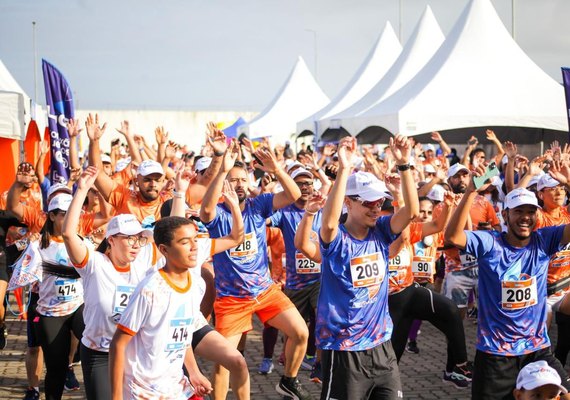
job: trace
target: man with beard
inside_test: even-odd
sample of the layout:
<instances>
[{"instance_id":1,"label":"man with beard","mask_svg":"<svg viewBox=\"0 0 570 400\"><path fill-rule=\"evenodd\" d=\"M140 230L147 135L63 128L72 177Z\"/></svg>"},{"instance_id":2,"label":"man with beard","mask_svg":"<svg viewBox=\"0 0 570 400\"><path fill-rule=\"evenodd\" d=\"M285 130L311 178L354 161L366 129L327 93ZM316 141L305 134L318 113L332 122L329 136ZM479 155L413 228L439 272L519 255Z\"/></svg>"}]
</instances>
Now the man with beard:
<instances>
[{"instance_id":1,"label":"man with beard","mask_svg":"<svg viewBox=\"0 0 570 400\"><path fill-rule=\"evenodd\" d=\"M453 247L444 249L446 271L443 291L446 297L450 298L459 308L462 319L466 314L470 292L477 291L478 273L477 260L473 255ZM500 223L492 206L486 198L477 194L469 213L469 217L464 227L469 230L494 229L500 232ZM461 164L455 164L448 169L448 183L453 193L463 195L471 179L470 169ZM434 211L434 219L438 218L441 213L443 205L440 204Z\"/></svg>"},{"instance_id":2,"label":"man with beard","mask_svg":"<svg viewBox=\"0 0 570 400\"><path fill-rule=\"evenodd\" d=\"M236 348L243 333L252 329L252 317L255 312L261 321L284 332L288 338L285 349L286 360L284 374L276 388L279 393L301 400L311 399L310 395L301 385L297 378L297 374L306 351L308 332L305 322L295 307L272 280L268 269L266 229L266 219L272 215L274 211L285 207L296 201L301 195L299 188L293 179L279 166L272 152L268 149L261 149L254 153L258 160L256 167L275 176L283 188L282 192L275 194L262 194L253 199L247 199L247 188L249 184L249 175L243 164L236 162L239 149L237 142L232 142L226 153L220 170L205 194L200 212L200 218L205 224L212 239L227 235L231 228L231 212L223 205L217 205L225 178L229 181L238 196L244 222L245 239L240 245L214 256L215 279L217 298L214 307L216 318L216 330L225 337ZM216 365L213 379L214 399L226 399L228 387L228 371L219 365Z\"/></svg>"},{"instance_id":3,"label":"man with beard","mask_svg":"<svg viewBox=\"0 0 570 400\"><path fill-rule=\"evenodd\" d=\"M547 330L546 286L549 260L559 247L570 243L570 226L566 225L544 228L534 231L537 221L538 203L534 193L520 187L507 194L502 214L508 229L504 234L492 230L474 232L463 229L468 221L470 210L477 195L474 185L471 181L445 232L445 240L477 258L479 267L479 304L477 342L472 387L472 399L512 399L517 376L522 367L531 362L544 360L560 374L563 387L570 388L570 381L560 362L552 355ZM484 191L489 184L482 186L479 190ZM476 174L483 172L481 167Z\"/></svg>"}]
</instances>

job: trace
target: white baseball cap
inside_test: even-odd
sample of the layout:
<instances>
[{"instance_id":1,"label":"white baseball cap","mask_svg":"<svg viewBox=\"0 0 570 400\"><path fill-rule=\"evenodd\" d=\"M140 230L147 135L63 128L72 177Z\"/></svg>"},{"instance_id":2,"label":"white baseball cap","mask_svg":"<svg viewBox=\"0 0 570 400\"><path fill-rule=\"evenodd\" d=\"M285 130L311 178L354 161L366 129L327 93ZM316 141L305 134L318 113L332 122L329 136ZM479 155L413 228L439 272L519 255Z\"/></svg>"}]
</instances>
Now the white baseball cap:
<instances>
[{"instance_id":1,"label":"white baseball cap","mask_svg":"<svg viewBox=\"0 0 570 400\"><path fill-rule=\"evenodd\" d=\"M313 179L313 175L311 172L304 168L298 168L293 171L291 175L291 178L294 179L299 176L303 175Z\"/></svg>"},{"instance_id":2,"label":"white baseball cap","mask_svg":"<svg viewBox=\"0 0 570 400\"><path fill-rule=\"evenodd\" d=\"M115 166L115 172L119 172L123 170L130 164L130 160L126 159L122 159L118 161L117 162Z\"/></svg>"},{"instance_id":3,"label":"white baseball cap","mask_svg":"<svg viewBox=\"0 0 570 400\"><path fill-rule=\"evenodd\" d=\"M463 170L464 170L469 173L470 172L468 168L465 166L459 163L457 163L453 165L448 169L447 177L449 178L454 176L459 172Z\"/></svg>"},{"instance_id":4,"label":"white baseball cap","mask_svg":"<svg viewBox=\"0 0 570 400\"><path fill-rule=\"evenodd\" d=\"M546 188L550 188L559 186L560 182L553 178L549 175L547 174L543 174L545 175L542 175L537 183L537 190L540 191Z\"/></svg>"},{"instance_id":5,"label":"white baseball cap","mask_svg":"<svg viewBox=\"0 0 570 400\"><path fill-rule=\"evenodd\" d=\"M134 215L130 214L119 214L111 219L108 224L105 237L107 238L114 235L118 234L131 235L136 235L140 233L148 237L152 237L152 230L144 229Z\"/></svg>"},{"instance_id":6,"label":"white baseball cap","mask_svg":"<svg viewBox=\"0 0 570 400\"><path fill-rule=\"evenodd\" d=\"M539 387L547 385L555 385L561 390L562 394L567 394L568 392L566 388L561 385L561 378L555 369L549 366L547 362L543 360L533 362L528 364L520 370L516 382L516 389L532 390Z\"/></svg>"},{"instance_id":7,"label":"white baseball cap","mask_svg":"<svg viewBox=\"0 0 570 400\"><path fill-rule=\"evenodd\" d=\"M48 212L54 211L55 210L68 211L70 205L73 198L74 197L70 194L66 193L62 194L59 194L52 198L48 206Z\"/></svg>"},{"instance_id":8,"label":"white baseball cap","mask_svg":"<svg viewBox=\"0 0 570 400\"><path fill-rule=\"evenodd\" d=\"M524 188L516 188L507 194L505 198L504 207L506 209L513 209L520 206L525 205L531 205L536 207L541 208L538 204L537 198L534 193Z\"/></svg>"},{"instance_id":9,"label":"white baseball cap","mask_svg":"<svg viewBox=\"0 0 570 400\"><path fill-rule=\"evenodd\" d=\"M286 169L287 173L291 173L291 169L299 167L304 168L304 165L298 161L291 161L293 162L286 163Z\"/></svg>"},{"instance_id":10,"label":"white baseball cap","mask_svg":"<svg viewBox=\"0 0 570 400\"><path fill-rule=\"evenodd\" d=\"M59 191L64 192L70 194L72 194L72 189L65 184L61 183L57 183L50 186L47 197L49 198L50 197L55 193Z\"/></svg>"},{"instance_id":11,"label":"white baseball cap","mask_svg":"<svg viewBox=\"0 0 570 400\"><path fill-rule=\"evenodd\" d=\"M349 176L348 178L346 190L346 196L356 196L364 201L375 201L381 198L387 198L392 199L392 196L388 192L386 185L371 173L359 171Z\"/></svg>"},{"instance_id":12,"label":"white baseball cap","mask_svg":"<svg viewBox=\"0 0 570 400\"><path fill-rule=\"evenodd\" d=\"M424 172L426 173L430 173L434 174L437 172L432 164L428 164L424 166Z\"/></svg>"},{"instance_id":13,"label":"white baseball cap","mask_svg":"<svg viewBox=\"0 0 570 400\"><path fill-rule=\"evenodd\" d=\"M198 159L195 164L195 171L200 172L208 168L210 165L212 161L212 158L204 156Z\"/></svg>"},{"instance_id":14,"label":"white baseball cap","mask_svg":"<svg viewBox=\"0 0 570 400\"><path fill-rule=\"evenodd\" d=\"M444 199L445 190L442 186L438 185L434 185L426 197L431 200L434 201L442 202Z\"/></svg>"},{"instance_id":15,"label":"white baseball cap","mask_svg":"<svg viewBox=\"0 0 570 400\"><path fill-rule=\"evenodd\" d=\"M101 157L101 162L104 163L108 163L110 164L112 162L110 156L106 154L102 154Z\"/></svg>"},{"instance_id":16,"label":"white baseball cap","mask_svg":"<svg viewBox=\"0 0 570 400\"><path fill-rule=\"evenodd\" d=\"M146 176L153 174L157 174L164 175L164 171L161 165L157 161L151 160L146 160L141 163L137 169L137 175Z\"/></svg>"},{"instance_id":17,"label":"white baseball cap","mask_svg":"<svg viewBox=\"0 0 570 400\"><path fill-rule=\"evenodd\" d=\"M428 144L424 145L424 151L430 151L430 150L434 152L435 154L436 149L434 145L432 144Z\"/></svg>"}]
</instances>

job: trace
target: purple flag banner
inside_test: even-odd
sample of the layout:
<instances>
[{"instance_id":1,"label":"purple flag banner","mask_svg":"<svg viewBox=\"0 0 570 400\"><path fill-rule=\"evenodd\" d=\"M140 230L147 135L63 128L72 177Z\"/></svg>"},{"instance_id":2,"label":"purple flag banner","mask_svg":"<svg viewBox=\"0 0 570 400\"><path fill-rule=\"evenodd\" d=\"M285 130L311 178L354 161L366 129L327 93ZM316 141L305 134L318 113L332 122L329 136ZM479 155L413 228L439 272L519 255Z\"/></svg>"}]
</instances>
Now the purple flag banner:
<instances>
[{"instance_id":1,"label":"purple flag banner","mask_svg":"<svg viewBox=\"0 0 570 400\"><path fill-rule=\"evenodd\" d=\"M566 67L561 68L562 72L564 89L565 90L566 106L567 115L569 126L569 143L570 141L570 68Z\"/></svg>"},{"instance_id":2,"label":"purple flag banner","mask_svg":"<svg viewBox=\"0 0 570 400\"><path fill-rule=\"evenodd\" d=\"M48 108L48 124L50 132L50 147L51 155L50 178L51 183L67 182L69 178L70 167L69 158L69 135L66 127L68 119L74 117L74 110L72 92L68 83L60 71L51 64L45 60L42 60L42 66L46 98L46 104Z\"/></svg>"}]
</instances>

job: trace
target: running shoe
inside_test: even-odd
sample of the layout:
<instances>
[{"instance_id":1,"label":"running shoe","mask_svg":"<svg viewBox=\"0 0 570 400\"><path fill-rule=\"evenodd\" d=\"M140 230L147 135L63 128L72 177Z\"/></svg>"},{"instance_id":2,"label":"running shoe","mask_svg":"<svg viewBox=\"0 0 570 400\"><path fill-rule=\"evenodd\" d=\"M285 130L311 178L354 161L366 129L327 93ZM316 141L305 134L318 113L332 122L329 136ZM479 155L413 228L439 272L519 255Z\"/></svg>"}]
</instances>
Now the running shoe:
<instances>
[{"instance_id":1,"label":"running shoe","mask_svg":"<svg viewBox=\"0 0 570 400\"><path fill-rule=\"evenodd\" d=\"M274 365L271 358L263 358L262 362L261 363L258 368L258 373L264 375L270 374L273 370L274 369Z\"/></svg>"},{"instance_id":2,"label":"running shoe","mask_svg":"<svg viewBox=\"0 0 570 400\"><path fill-rule=\"evenodd\" d=\"M313 366L310 376L310 380L313 382L321 384L322 382L322 372L321 363L317 361L316 361Z\"/></svg>"},{"instance_id":3,"label":"running shoe","mask_svg":"<svg viewBox=\"0 0 570 400\"><path fill-rule=\"evenodd\" d=\"M467 361L465 365L461 366L455 366L453 370L453 372L464 377L467 381L471 382L472 380L473 363L471 361Z\"/></svg>"},{"instance_id":4,"label":"running shoe","mask_svg":"<svg viewBox=\"0 0 570 400\"><path fill-rule=\"evenodd\" d=\"M276 391L280 394L284 396L288 396L295 400L311 400L313 399L310 393L305 389L303 387L297 378L287 378L284 376L282 376L280 382L276 386Z\"/></svg>"},{"instance_id":5,"label":"running shoe","mask_svg":"<svg viewBox=\"0 0 570 400\"><path fill-rule=\"evenodd\" d=\"M406 351L410 353L417 354L419 354L420 351L417 345L417 342L415 341L409 341L406 346Z\"/></svg>"},{"instance_id":6,"label":"running shoe","mask_svg":"<svg viewBox=\"0 0 570 400\"><path fill-rule=\"evenodd\" d=\"M40 400L40 393L33 388L28 388L26 391L25 396L23 400Z\"/></svg>"},{"instance_id":7,"label":"running shoe","mask_svg":"<svg viewBox=\"0 0 570 400\"><path fill-rule=\"evenodd\" d=\"M1 327L0 328L0 350L1 350L5 349L7 342L7 336L8 336L6 327L5 325Z\"/></svg>"},{"instance_id":8,"label":"running shoe","mask_svg":"<svg viewBox=\"0 0 570 400\"><path fill-rule=\"evenodd\" d=\"M79 390L80 386L73 369L73 367L70 367L67 372L64 387L64 389L68 391L72 391Z\"/></svg>"},{"instance_id":9,"label":"running shoe","mask_svg":"<svg viewBox=\"0 0 570 400\"><path fill-rule=\"evenodd\" d=\"M456 388L461 389L465 389L469 387L470 383L465 377L454 372L449 373L445 371L444 372L442 380L445 383L449 383L455 386Z\"/></svg>"},{"instance_id":10,"label":"running shoe","mask_svg":"<svg viewBox=\"0 0 570 400\"><path fill-rule=\"evenodd\" d=\"M301 368L305 370L311 371L315 363L316 359L316 357L314 356L305 355L301 365Z\"/></svg>"}]
</instances>

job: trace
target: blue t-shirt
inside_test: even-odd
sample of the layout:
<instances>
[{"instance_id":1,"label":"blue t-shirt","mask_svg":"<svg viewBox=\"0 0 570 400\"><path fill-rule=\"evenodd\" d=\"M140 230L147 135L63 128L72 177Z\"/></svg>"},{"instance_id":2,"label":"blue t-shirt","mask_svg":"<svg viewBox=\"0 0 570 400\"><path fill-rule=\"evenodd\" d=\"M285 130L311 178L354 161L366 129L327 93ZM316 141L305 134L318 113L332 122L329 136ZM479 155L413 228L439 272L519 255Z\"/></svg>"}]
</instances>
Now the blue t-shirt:
<instances>
[{"instance_id":1,"label":"blue t-shirt","mask_svg":"<svg viewBox=\"0 0 570 400\"><path fill-rule=\"evenodd\" d=\"M516 248L509 245L504 235L495 231L466 231L467 239L466 251L478 258L479 270L479 312L477 349L484 352L504 356L516 356L531 353L551 345L547 332L546 284L548 265L551 256L558 250L565 226L557 226L540 229L532 233L530 243L525 248Z\"/></svg>"},{"instance_id":2,"label":"blue t-shirt","mask_svg":"<svg viewBox=\"0 0 570 400\"><path fill-rule=\"evenodd\" d=\"M269 274L267 250L266 227L266 219L273 214L273 194L263 194L253 199L245 199L245 208L242 214L244 222L245 238L244 242L232 249L214 255L213 259L215 271L215 283L218 297L230 296L246 298L255 297L270 287L273 282ZM232 226L232 218L231 213L225 205L219 204L216 210L216 217L205 225L212 239L219 238L229 234Z\"/></svg>"},{"instance_id":3,"label":"blue t-shirt","mask_svg":"<svg viewBox=\"0 0 570 400\"><path fill-rule=\"evenodd\" d=\"M300 209L293 204L275 212L270 218L272 226L278 227L282 230L285 245L286 255L286 282L285 287L288 289L302 289L315 283L320 280L320 272L314 272L320 269L320 265L309 260L300 252L294 247L294 238L298 227L304 214L304 210ZM322 213L320 209L314 217L312 228L315 236L310 239L318 242L318 231L321 225ZM275 263L281 260L274 260Z\"/></svg>"},{"instance_id":4,"label":"blue t-shirt","mask_svg":"<svg viewBox=\"0 0 570 400\"><path fill-rule=\"evenodd\" d=\"M371 349L390 339L393 327L388 308L388 246L398 237L390 232L390 215L378 219L375 227L369 230L367 237L363 240L356 239L349 234L343 225L339 226L338 234L329 245L321 243L322 263L321 286L317 309L316 335L318 348L326 350L357 351Z\"/></svg>"}]
</instances>

